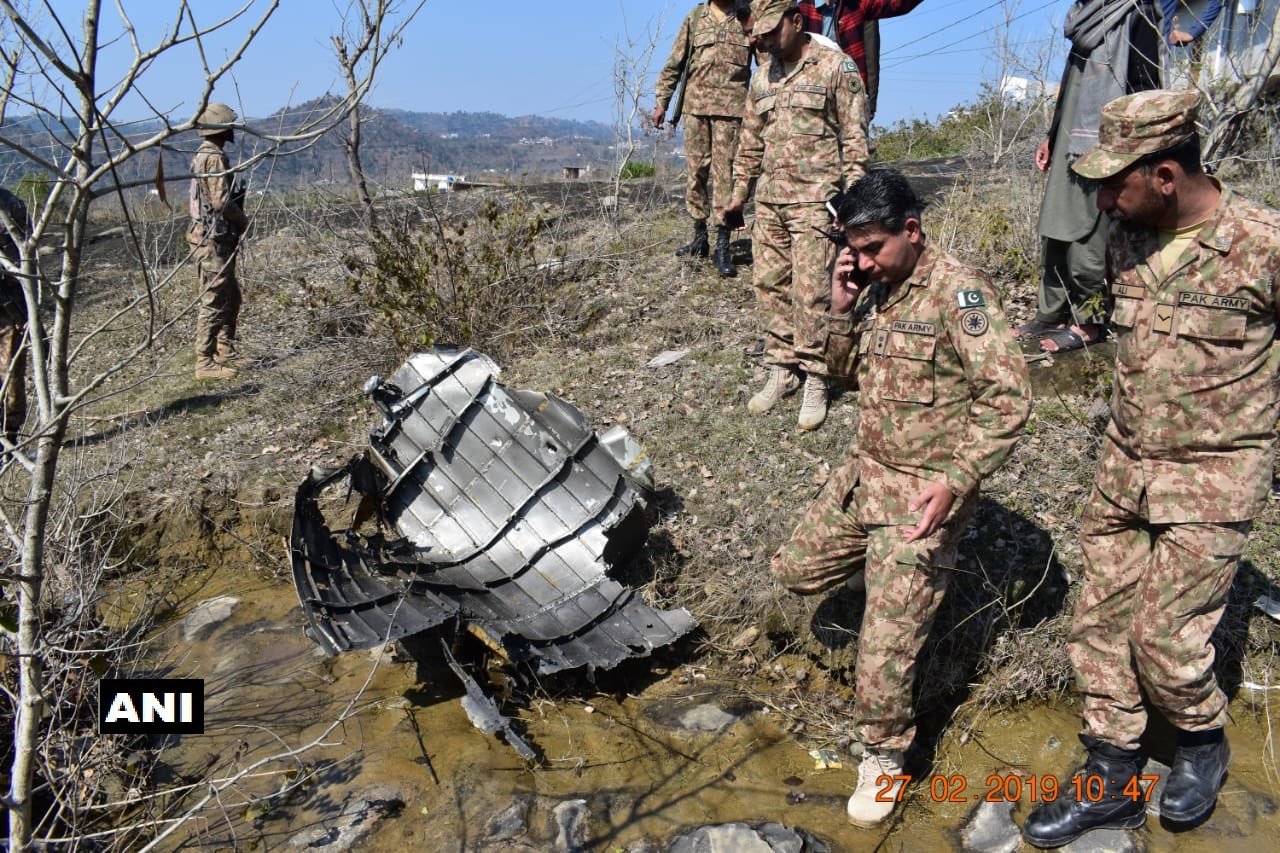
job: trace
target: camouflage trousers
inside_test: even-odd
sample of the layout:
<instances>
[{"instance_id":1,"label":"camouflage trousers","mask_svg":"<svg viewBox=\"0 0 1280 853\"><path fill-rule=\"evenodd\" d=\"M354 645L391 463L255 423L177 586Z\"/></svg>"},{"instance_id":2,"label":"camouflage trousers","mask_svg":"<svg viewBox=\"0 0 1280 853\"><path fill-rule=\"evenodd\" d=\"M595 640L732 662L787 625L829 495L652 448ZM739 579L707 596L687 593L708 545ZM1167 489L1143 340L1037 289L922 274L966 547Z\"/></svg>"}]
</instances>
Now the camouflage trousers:
<instances>
[{"instance_id":1,"label":"camouflage trousers","mask_svg":"<svg viewBox=\"0 0 1280 853\"><path fill-rule=\"evenodd\" d=\"M706 221L713 210L718 211L728 206L733 188L732 163L736 152L741 119L731 117L688 115L685 119L684 142L688 171L686 209L691 218L698 221ZM708 192L709 180L712 190Z\"/></svg>"},{"instance_id":2,"label":"camouflage trousers","mask_svg":"<svg viewBox=\"0 0 1280 853\"><path fill-rule=\"evenodd\" d=\"M23 346L26 330L26 318L13 307L0 303L0 430L13 442L17 440L19 430L25 420L27 412L26 379L27 347Z\"/></svg>"},{"instance_id":3,"label":"camouflage trousers","mask_svg":"<svg viewBox=\"0 0 1280 853\"><path fill-rule=\"evenodd\" d=\"M221 350L224 355L230 350L235 339L239 312L242 303L241 290L235 273L236 253L234 246L229 249L206 243L196 247L197 272L200 282L200 300L197 309L195 350L197 359L212 358Z\"/></svg>"},{"instance_id":4,"label":"camouflage trousers","mask_svg":"<svg viewBox=\"0 0 1280 853\"><path fill-rule=\"evenodd\" d=\"M835 255L834 245L824 236L831 219L822 203L774 205L757 202L752 236L753 282L758 309L766 335L766 362L780 365L799 365L807 373L826 375L827 322L830 304L830 267Z\"/></svg>"},{"instance_id":5,"label":"camouflage trousers","mask_svg":"<svg viewBox=\"0 0 1280 853\"><path fill-rule=\"evenodd\" d=\"M1085 732L1126 750L1137 747L1147 721L1143 695L1178 729L1194 731L1220 727L1225 723L1227 700L1213 673L1215 654L1210 639L1222 616L1226 600L1252 522L1152 524L1145 519L1145 499L1136 514L1117 505L1095 488L1083 515L1081 536L1085 573L1068 640L1068 649L1084 704Z\"/></svg>"},{"instance_id":6,"label":"camouflage trousers","mask_svg":"<svg viewBox=\"0 0 1280 853\"><path fill-rule=\"evenodd\" d=\"M956 563L957 547L977 504L976 492L956 504L945 523L929 538L909 543L902 541L909 526L866 524L859 520L859 490L856 484L850 488L850 468L857 465L856 457L831 478L799 522L789 541L772 557L772 572L791 592L803 595L816 594L840 583L859 570L865 570L866 599L858 639L854 716L857 737L866 745L895 750L907 749L915 737L913 694L917 657L926 639Z\"/></svg>"}]
</instances>

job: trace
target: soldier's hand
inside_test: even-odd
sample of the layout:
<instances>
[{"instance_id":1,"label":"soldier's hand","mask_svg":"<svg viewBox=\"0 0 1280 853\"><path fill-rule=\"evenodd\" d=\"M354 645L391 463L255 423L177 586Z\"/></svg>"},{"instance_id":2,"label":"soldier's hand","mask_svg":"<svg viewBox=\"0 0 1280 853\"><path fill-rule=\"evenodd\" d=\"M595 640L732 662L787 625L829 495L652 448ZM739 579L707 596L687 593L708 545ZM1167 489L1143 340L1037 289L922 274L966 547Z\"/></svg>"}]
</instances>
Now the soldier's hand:
<instances>
[{"instance_id":1,"label":"soldier's hand","mask_svg":"<svg viewBox=\"0 0 1280 853\"><path fill-rule=\"evenodd\" d=\"M947 516L955 500L956 496L942 483L931 483L913 499L908 508L910 512L923 511L917 526L908 530L904 536L905 543L927 538L935 533Z\"/></svg>"},{"instance_id":2,"label":"soldier's hand","mask_svg":"<svg viewBox=\"0 0 1280 853\"><path fill-rule=\"evenodd\" d=\"M652 123L655 128L660 129L664 126L665 114L665 110L655 107L650 116Z\"/></svg>"},{"instance_id":3,"label":"soldier's hand","mask_svg":"<svg viewBox=\"0 0 1280 853\"><path fill-rule=\"evenodd\" d=\"M856 300L859 288L854 276L857 266L857 254L851 247L845 246L839 253L833 268L831 284L831 313L842 314L849 312Z\"/></svg>"},{"instance_id":4,"label":"soldier's hand","mask_svg":"<svg viewBox=\"0 0 1280 853\"><path fill-rule=\"evenodd\" d=\"M1038 170L1044 172L1048 171L1050 163L1051 147L1049 138L1046 136L1037 147L1035 152L1034 159L1035 165Z\"/></svg>"}]
</instances>

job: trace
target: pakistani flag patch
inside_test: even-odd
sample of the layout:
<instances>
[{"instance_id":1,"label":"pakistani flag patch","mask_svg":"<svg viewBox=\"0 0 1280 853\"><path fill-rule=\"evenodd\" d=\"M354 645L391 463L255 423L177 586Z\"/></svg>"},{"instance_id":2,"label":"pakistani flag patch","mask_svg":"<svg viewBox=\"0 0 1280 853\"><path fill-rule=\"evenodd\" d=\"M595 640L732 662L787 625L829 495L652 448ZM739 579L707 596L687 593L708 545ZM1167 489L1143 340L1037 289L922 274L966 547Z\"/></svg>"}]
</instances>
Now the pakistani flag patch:
<instances>
[{"instance_id":1,"label":"pakistani flag patch","mask_svg":"<svg viewBox=\"0 0 1280 853\"><path fill-rule=\"evenodd\" d=\"M972 308L985 306L985 301L982 292L978 290L967 290L958 292L957 297L959 308Z\"/></svg>"},{"instance_id":2,"label":"pakistani flag patch","mask_svg":"<svg viewBox=\"0 0 1280 853\"><path fill-rule=\"evenodd\" d=\"M842 70L847 73L853 73L857 71L857 64L853 61L845 61L842 66Z\"/></svg>"}]
</instances>

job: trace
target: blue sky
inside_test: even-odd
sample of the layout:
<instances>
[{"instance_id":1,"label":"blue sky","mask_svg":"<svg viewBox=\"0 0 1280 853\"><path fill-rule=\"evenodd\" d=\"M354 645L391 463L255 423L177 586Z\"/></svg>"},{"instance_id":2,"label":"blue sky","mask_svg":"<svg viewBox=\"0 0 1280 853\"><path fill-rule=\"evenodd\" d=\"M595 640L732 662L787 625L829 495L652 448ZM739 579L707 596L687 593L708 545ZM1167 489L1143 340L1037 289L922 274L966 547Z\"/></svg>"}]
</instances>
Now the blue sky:
<instances>
[{"instance_id":1,"label":"blue sky","mask_svg":"<svg viewBox=\"0 0 1280 853\"><path fill-rule=\"evenodd\" d=\"M491 0L487 3L429 0L384 68L370 102L375 106L425 111L487 110L510 115L535 114L613 122L615 100L612 71L619 52L634 53L627 36L640 45L656 32L655 73L665 59L676 29L693 2L669 0ZM1060 20L1070 0L925 0L912 14L882 21L883 78L878 125L910 117L931 118L974 98L983 82L995 83L1000 74L995 37L1009 29L1021 53L1056 50L1047 62L1054 77L1061 67ZM347 0L284 0L232 77L221 84L215 95L255 117L341 87L328 39ZM144 79L147 98L163 110L181 114L191 109L201 75L193 53L155 66ZM147 43L172 16L174 4L168 0L122 0ZM210 21L252 1L202 0L192 4L200 21ZM212 61L220 60L244 24L205 45ZM113 2L103 3L103 34L121 31ZM74 10L67 22L74 33L82 2L55 0L54 8ZM138 118L139 104L126 108L127 118ZM1006 14L1013 15L1012 27L1001 26Z\"/></svg>"}]
</instances>

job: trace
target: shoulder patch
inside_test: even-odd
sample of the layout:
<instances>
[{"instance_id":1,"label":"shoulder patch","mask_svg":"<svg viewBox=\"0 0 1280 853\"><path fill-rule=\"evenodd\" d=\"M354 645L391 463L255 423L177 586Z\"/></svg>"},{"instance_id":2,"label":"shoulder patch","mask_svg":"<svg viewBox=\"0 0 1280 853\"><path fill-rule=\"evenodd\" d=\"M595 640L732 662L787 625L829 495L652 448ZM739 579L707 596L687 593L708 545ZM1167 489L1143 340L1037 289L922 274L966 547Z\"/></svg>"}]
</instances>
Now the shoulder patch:
<instances>
[{"instance_id":1,"label":"shoulder patch","mask_svg":"<svg viewBox=\"0 0 1280 853\"><path fill-rule=\"evenodd\" d=\"M982 336L990 329L990 322L986 312L978 309L966 310L961 316L960 324L963 331L967 334L973 336Z\"/></svg>"},{"instance_id":2,"label":"shoulder patch","mask_svg":"<svg viewBox=\"0 0 1280 853\"><path fill-rule=\"evenodd\" d=\"M972 308L985 306L985 300L980 290L965 290L957 292L957 300L959 308Z\"/></svg>"},{"instance_id":3,"label":"shoulder patch","mask_svg":"<svg viewBox=\"0 0 1280 853\"><path fill-rule=\"evenodd\" d=\"M851 60L845 60L842 65L842 70L846 73L856 73L858 70L857 63Z\"/></svg>"}]
</instances>

